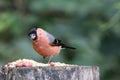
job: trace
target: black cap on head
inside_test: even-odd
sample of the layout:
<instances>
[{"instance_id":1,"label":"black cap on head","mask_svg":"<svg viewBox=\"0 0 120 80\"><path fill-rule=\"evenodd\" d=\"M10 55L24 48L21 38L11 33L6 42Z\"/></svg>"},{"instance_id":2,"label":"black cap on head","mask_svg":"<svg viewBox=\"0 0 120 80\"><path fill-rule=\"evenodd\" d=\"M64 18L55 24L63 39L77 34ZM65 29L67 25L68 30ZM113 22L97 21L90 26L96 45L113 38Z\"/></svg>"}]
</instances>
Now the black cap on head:
<instances>
[{"instance_id":1,"label":"black cap on head","mask_svg":"<svg viewBox=\"0 0 120 80\"><path fill-rule=\"evenodd\" d=\"M37 38L37 32L36 34L37 27L34 27L31 29L30 30L28 33L28 35L32 40L36 40Z\"/></svg>"}]
</instances>

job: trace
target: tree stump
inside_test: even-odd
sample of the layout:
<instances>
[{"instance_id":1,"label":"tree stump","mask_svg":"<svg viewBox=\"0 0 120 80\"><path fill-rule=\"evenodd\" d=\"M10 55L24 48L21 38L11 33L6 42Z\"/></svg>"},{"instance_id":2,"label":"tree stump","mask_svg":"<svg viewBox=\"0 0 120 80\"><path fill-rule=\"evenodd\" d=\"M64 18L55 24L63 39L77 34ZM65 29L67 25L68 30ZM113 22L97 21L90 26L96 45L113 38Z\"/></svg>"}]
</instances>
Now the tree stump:
<instances>
[{"instance_id":1,"label":"tree stump","mask_svg":"<svg viewBox=\"0 0 120 80\"><path fill-rule=\"evenodd\" d=\"M48 67L42 66L44 67L12 67L14 68L6 67L0 67L0 80L99 80L99 69L98 67L86 66L46 66Z\"/></svg>"}]
</instances>

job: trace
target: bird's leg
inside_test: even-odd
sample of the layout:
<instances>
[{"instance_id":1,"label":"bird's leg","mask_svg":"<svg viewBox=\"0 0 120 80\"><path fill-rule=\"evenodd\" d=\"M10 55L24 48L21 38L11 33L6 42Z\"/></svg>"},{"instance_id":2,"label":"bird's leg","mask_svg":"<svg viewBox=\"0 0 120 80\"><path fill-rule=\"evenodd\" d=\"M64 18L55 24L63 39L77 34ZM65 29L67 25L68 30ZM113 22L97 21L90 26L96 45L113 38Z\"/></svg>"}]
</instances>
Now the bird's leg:
<instances>
[{"instance_id":1,"label":"bird's leg","mask_svg":"<svg viewBox=\"0 0 120 80\"><path fill-rule=\"evenodd\" d=\"M50 64L51 58L54 56L49 56L48 64L49 62Z\"/></svg>"},{"instance_id":2,"label":"bird's leg","mask_svg":"<svg viewBox=\"0 0 120 80\"><path fill-rule=\"evenodd\" d=\"M46 57L43 56L42 64L43 62L44 64L44 62L46 58Z\"/></svg>"}]
</instances>

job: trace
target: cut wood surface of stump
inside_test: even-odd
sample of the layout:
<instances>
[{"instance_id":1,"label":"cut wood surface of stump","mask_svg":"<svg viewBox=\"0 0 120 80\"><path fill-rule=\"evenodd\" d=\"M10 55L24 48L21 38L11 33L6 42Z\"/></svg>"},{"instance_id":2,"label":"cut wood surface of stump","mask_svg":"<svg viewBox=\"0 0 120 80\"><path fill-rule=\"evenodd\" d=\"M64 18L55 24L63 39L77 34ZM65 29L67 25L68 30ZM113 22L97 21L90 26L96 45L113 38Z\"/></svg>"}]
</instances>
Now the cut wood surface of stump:
<instances>
[{"instance_id":1,"label":"cut wood surface of stump","mask_svg":"<svg viewBox=\"0 0 120 80\"><path fill-rule=\"evenodd\" d=\"M68 65L66 66L40 66L34 67L36 66L32 67L2 67L1 65L0 70L0 80L99 80L99 68L95 66L96 67L92 66L84 66L70 65L70 66Z\"/></svg>"}]
</instances>

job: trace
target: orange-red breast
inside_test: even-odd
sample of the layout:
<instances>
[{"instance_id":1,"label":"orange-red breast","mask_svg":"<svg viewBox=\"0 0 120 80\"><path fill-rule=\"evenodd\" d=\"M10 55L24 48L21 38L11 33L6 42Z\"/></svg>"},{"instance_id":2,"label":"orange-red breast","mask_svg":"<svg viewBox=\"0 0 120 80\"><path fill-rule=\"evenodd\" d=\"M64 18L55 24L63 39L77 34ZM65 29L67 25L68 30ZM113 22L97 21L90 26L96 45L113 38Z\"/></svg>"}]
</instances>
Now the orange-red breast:
<instances>
[{"instance_id":1,"label":"orange-red breast","mask_svg":"<svg viewBox=\"0 0 120 80\"><path fill-rule=\"evenodd\" d=\"M52 35L41 28L33 27L35 28L30 29L29 33L28 34L28 35L32 40L33 47L36 52L45 58L48 57L49 57L49 62L51 58L51 57L57 54L59 54L60 50L63 48L75 49L75 48L67 46L66 45L62 43L62 41L57 39Z\"/></svg>"}]
</instances>

